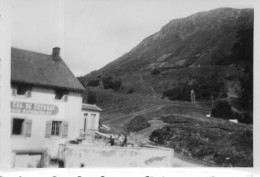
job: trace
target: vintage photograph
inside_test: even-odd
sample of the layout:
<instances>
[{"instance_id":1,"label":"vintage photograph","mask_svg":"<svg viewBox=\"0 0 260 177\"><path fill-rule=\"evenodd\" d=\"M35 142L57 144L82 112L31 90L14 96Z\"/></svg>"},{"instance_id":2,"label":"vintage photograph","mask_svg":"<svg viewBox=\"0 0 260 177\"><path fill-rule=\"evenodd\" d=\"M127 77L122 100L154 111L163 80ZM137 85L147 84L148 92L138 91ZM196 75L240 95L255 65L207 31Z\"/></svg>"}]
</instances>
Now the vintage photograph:
<instances>
[{"instance_id":1,"label":"vintage photograph","mask_svg":"<svg viewBox=\"0 0 260 177\"><path fill-rule=\"evenodd\" d=\"M177 1L173 0L109 0L11 0L6 11L2 11L0 17L2 30L0 34L4 36L1 45L1 70L0 167L21 168L79 168L104 167L254 167L253 132L254 118L253 114L254 44L254 7L252 1L231 1L221 0L211 1L201 0L194 2L190 0ZM3 66L11 71L4 75ZM5 77L6 81L1 81Z\"/></svg>"}]
</instances>

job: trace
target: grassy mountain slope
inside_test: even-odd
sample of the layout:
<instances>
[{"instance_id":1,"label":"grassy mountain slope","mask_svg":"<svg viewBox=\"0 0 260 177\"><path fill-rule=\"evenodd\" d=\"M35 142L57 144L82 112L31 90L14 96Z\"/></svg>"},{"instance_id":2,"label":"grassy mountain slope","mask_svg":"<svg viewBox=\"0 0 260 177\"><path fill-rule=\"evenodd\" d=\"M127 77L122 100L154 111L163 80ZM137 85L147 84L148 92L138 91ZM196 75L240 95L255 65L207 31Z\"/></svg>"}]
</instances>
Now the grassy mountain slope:
<instances>
[{"instance_id":1,"label":"grassy mountain slope","mask_svg":"<svg viewBox=\"0 0 260 177\"><path fill-rule=\"evenodd\" d=\"M84 93L84 102L88 102L88 95L92 95L92 100L103 109L101 119L102 123L109 123L114 132L129 134L132 140L141 144L148 141L153 131L160 131L155 137L162 138L160 142L151 140L153 143L173 148L186 157L190 157L220 166L252 166L253 162L252 135L252 125L231 123L227 120L211 117L206 117L219 100L226 100L236 114L252 123L253 103L253 20L254 14L253 9L241 9L222 8L198 13L185 18L172 20L158 32L146 38L129 52L103 67L84 76L78 78L91 92ZM141 116L144 129L133 133L128 130L134 130L134 120ZM195 89L197 103L193 104L189 102L191 89ZM232 118L225 115L225 119ZM220 146L225 142L225 147ZM242 160L238 164L238 158ZM166 123L169 127L165 127Z\"/></svg>"},{"instance_id":2,"label":"grassy mountain slope","mask_svg":"<svg viewBox=\"0 0 260 177\"><path fill-rule=\"evenodd\" d=\"M253 9L241 9L221 8L210 11L198 13L185 18L172 20L158 32L146 38L139 44L129 52L97 71L91 73L79 78L84 84L96 79L101 80L108 76L121 81L122 85L120 92L127 93L131 88L136 93L153 96L165 96L164 91L178 87L183 86L194 89L200 99L218 98L221 94L225 95L229 98L241 98L244 91L246 96L252 97L252 93L253 63ZM252 110L252 99L247 99L243 98L247 105L251 105ZM158 71L158 74L153 74L154 69ZM202 83L204 84L201 89L198 85ZM214 87L211 81L216 81ZM246 105L241 105L238 107L243 107ZM186 98L181 99L186 100Z\"/></svg>"}]
</instances>

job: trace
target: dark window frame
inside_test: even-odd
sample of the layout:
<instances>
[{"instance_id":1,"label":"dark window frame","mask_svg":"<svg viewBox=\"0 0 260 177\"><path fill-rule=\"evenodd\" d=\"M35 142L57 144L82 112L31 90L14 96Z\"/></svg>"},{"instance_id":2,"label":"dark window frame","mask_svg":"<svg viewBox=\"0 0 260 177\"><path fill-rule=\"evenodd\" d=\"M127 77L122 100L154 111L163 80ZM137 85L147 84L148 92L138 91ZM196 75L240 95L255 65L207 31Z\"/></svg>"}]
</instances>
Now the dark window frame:
<instances>
[{"instance_id":1,"label":"dark window frame","mask_svg":"<svg viewBox=\"0 0 260 177\"><path fill-rule=\"evenodd\" d=\"M62 89L55 89L55 100L68 101L64 98L67 96L68 96L69 92L68 90Z\"/></svg>"},{"instance_id":2,"label":"dark window frame","mask_svg":"<svg viewBox=\"0 0 260 177\"><path fill-rule=\"evenodd\" d=\"M14 117L12 119L12 127L11 134L14 136L21 136L25 135L25 124L26 118ZM14 126L22 126L18 128L19 127L14 128L16 127ZM19 133L15 132L13 131L19 131Z\"/></svg>"},{"instance_id":3,"label":"dark window frame","mask_svg":"<svg viewBox=\"0 0 260 177\"><path fill-rule=\"evenodd\" d=\"M62 121L54 120L52 121L50 122L52 122L51 127L51 136L61 136L62 130Z\"/></svg>"},{"instance_id":4,"label":"dark window frame","mask_svg":"<svg viewBox=\"0 0 260 177\"><path fill-rule=\"evenodd\" d=\"M26 97L30 97L31 96L32 86L33 85L21 83L12 83L11 85L12 89L16 90L15 91L14 96Z\"/></svg>"}]
</instances>

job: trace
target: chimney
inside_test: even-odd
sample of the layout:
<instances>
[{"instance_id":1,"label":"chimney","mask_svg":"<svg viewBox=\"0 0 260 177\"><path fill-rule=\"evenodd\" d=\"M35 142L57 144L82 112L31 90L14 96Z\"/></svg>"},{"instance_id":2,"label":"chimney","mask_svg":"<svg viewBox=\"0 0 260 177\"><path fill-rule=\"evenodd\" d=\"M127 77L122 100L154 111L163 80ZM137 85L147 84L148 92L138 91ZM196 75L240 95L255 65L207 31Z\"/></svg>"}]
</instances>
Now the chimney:
<instances>
[{"instance_id":1,"label":"chimney","mask_svg":"<svg viewBox=\"0 0 260 177\"><path fill-rule=\"evenodd\" d=\"M53 49L52 56L55 61L58 61L60 57L60 48L58 47L54 47Z\"/></svg>"}]
</instances>

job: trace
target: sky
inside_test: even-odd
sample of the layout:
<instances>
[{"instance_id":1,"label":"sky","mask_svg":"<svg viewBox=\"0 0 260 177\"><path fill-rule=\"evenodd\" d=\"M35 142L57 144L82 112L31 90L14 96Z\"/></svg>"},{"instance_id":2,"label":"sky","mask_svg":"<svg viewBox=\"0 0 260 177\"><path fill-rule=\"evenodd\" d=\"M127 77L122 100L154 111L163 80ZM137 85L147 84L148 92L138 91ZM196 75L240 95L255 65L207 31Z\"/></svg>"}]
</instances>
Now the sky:
<instances>
[{"instance_id":1,"label":"sky","mask_svg":"<svg viewBox=\"0 0 260 177\"><path fill-rule=\"evenodd\" d=\"M206 11L221 7L248 8L253 8L255 1L251 0L185 0L12 0L12 47L34 51L42 53L51 54L53 47L60 47L62 58L76 76L82 76L92 71L97 70L129 51L139 43L146 37L158 31L172 19L185 17L201 11Z\"/></svg>"}]
</instances>

